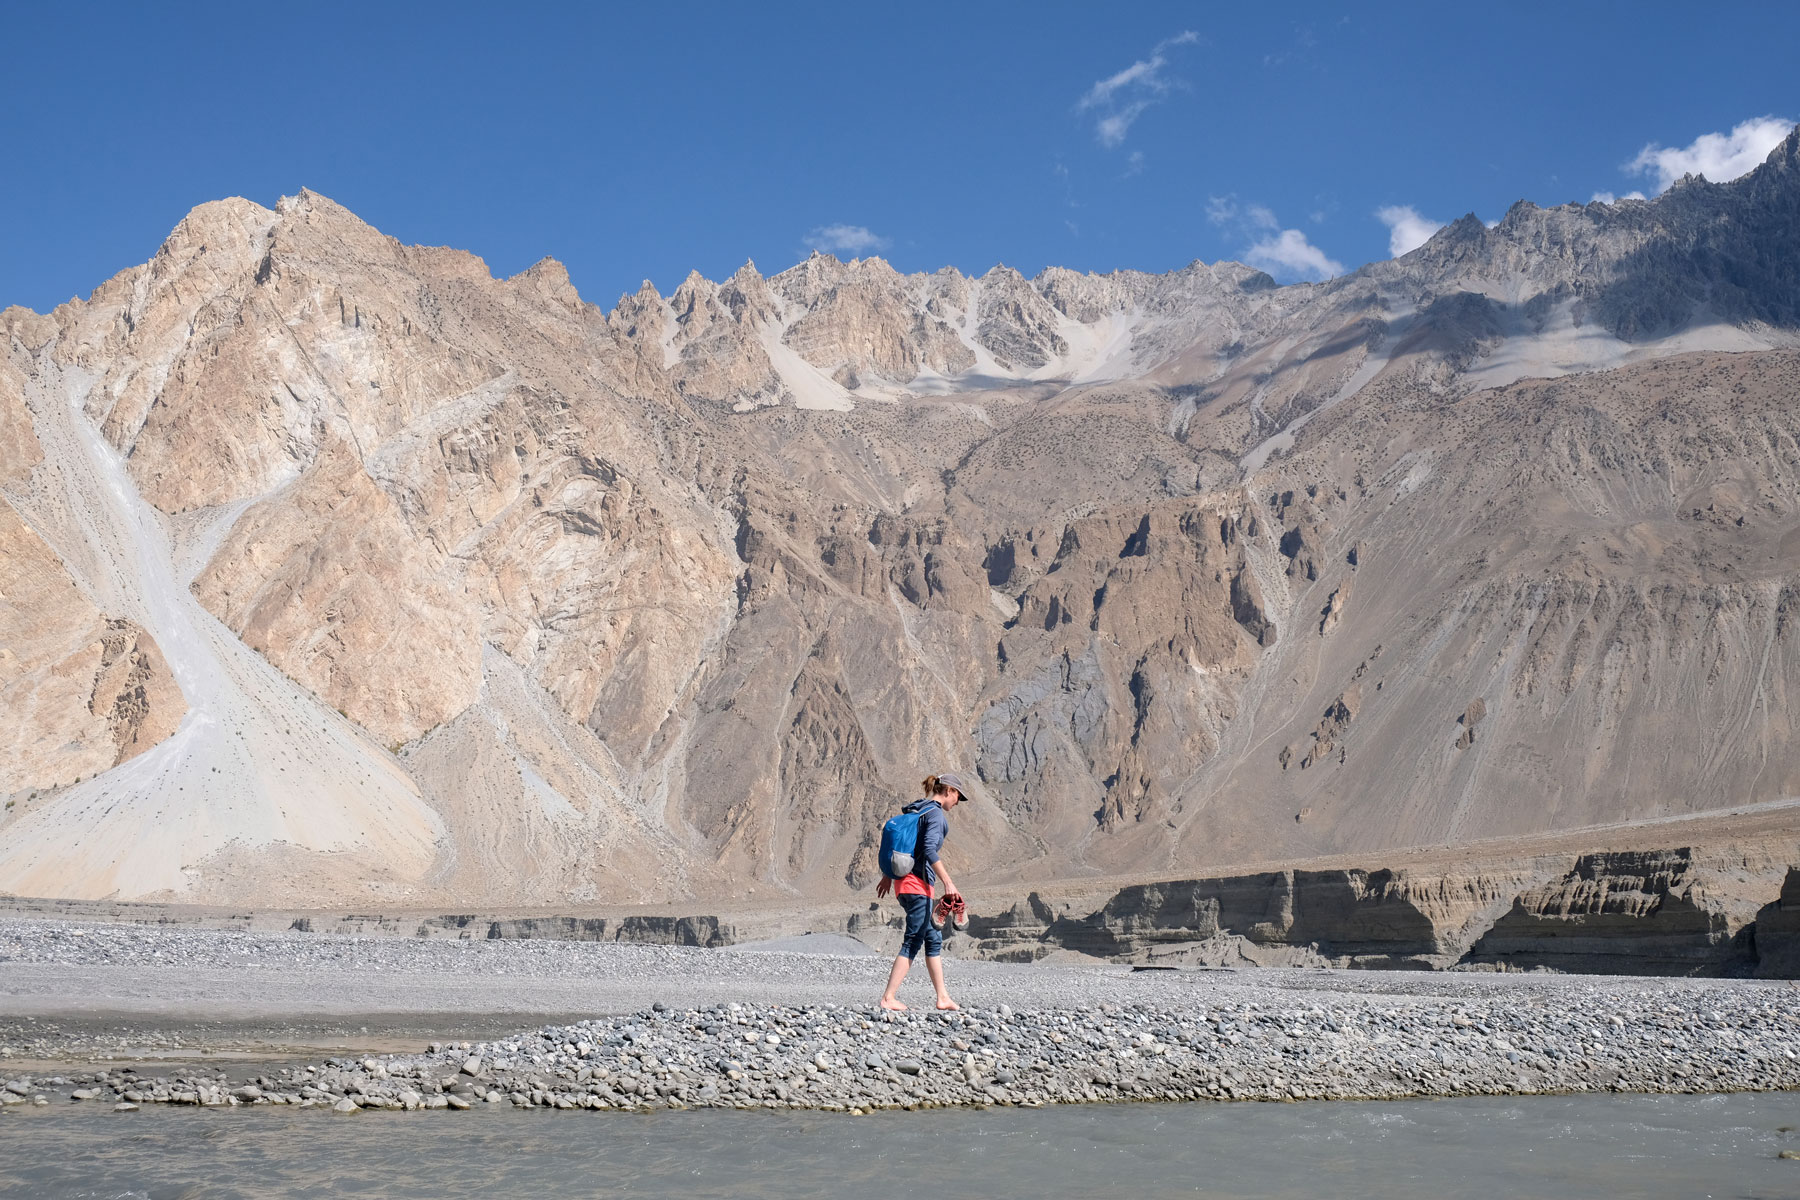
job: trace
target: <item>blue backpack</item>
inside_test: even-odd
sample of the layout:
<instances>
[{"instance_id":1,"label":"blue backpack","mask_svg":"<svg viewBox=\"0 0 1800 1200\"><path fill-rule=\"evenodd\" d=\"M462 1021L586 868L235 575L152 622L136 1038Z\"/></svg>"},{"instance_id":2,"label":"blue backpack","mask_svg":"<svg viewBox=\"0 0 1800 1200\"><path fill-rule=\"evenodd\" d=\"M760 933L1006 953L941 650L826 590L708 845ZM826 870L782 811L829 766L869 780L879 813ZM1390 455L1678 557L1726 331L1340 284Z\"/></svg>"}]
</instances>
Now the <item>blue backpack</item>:
<instances>
[{"instance_id":1,"label":"blue backpack","mask_svg":"<svg viewBox=\"0 0 1800 1200\"><path fill-rule=\"evenodd\" d=\"M921 812L902 812L888 819L884 824L879 852L879 865L885 875L894 879L901 879L913 873L915 866L915 856L919 840Z\"/></svg>"}]
</instances>

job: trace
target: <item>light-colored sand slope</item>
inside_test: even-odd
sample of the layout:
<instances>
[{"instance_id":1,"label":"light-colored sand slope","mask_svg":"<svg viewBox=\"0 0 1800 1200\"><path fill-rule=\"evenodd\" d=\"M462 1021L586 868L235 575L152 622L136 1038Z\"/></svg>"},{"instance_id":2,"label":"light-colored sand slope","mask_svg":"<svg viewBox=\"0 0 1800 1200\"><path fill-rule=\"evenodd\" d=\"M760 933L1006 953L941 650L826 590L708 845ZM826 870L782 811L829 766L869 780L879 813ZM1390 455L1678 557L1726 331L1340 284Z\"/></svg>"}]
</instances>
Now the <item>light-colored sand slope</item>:
<instances>
[{"instance_id":1,"label":"light-colored sand slope","mask_svg":"<svg viewBox=\"0 0 1800 1200\"><path fill-rule=\"evenodd\" d=\"M267 664L202 608L177 574L164 521L140 496L121 459L82 412L91 379L59 368L46 354L27 393L39 441L61 483L64 523L80 530L85 543L63 557L95 568L83 584L109 611L126 613L154 635L187 702L188 712L170 738L105 774L65 789L6 826L0 845L0 891L92 897L207 896L216 891L207 859L221 851L284 847L329 854L317 867L340 886L375 885L388 895L418 880L430 864L443 826L402 769L352 725ZM294 885L271 871L270 898Z\"/></svg>"}]
</instances>

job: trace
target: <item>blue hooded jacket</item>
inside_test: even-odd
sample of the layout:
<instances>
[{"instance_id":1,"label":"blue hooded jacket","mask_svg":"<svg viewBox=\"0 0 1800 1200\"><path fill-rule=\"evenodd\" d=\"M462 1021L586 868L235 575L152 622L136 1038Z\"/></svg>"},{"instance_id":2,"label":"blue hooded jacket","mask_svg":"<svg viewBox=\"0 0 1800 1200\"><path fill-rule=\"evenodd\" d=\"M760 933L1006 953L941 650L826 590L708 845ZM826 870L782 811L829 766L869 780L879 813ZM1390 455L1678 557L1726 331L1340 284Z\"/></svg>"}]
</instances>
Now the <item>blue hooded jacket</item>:
<instances>
[{"instance_id":1,"label":"blue hooded jacket","mask_svg":"<svg viewBox=\"0 0 1800 1200\"><path fill-rule=\"evenodd\" d=\"M935 886L935 873L931 866L938 861L941 848L948 831L947 814L935 798L923 798L906 805L901 811L920 814L919 839L914 856L915 865L912 874L923 879L928 887Z\"/></svg>"}]
</instances>

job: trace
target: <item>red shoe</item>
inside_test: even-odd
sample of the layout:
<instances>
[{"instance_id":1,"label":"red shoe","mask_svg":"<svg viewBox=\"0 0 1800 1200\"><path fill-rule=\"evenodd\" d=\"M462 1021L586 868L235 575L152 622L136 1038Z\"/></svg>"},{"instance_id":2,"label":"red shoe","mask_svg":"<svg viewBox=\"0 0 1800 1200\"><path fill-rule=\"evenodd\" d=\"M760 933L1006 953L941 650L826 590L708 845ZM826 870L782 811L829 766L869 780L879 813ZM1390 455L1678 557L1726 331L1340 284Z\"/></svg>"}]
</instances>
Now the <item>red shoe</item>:
<instances>
[{"instance_id":1,"label":"red shoe","mask_svg":"<svg viewBox=\"0 0 1800 1200\"><path fill-rule=\"evenodd\" d=\"M958 893L947 893L936 905L931 916L932 923L940 929L948 918L958 930L967 929L968 919L964 899Z\"/></svg>"}]
</instances>

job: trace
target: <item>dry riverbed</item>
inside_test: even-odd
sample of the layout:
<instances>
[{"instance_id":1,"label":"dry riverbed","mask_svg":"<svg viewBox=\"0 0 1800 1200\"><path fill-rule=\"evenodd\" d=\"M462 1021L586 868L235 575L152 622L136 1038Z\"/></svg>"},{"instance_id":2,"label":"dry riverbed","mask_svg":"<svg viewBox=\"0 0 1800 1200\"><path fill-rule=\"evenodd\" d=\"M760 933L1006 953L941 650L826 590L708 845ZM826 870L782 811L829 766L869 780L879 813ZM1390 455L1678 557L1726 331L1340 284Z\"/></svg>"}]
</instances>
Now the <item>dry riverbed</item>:
<instances>
[{"instance_id":1,"label":"dry riverbed","mask_svg":"<svg viewBox=\"0 0 1800 1200\"><path fill-rule=\"evenodd\" d=\"M0 1107L14 1116L70 1103L282 1106L332 1111L546 1107L610 1110L719 1106L850 1110L1125 1100L1355 1098L1618 1091L1690 1093L1800 1088L1800 990L1787 983L1534 975L1368 973L1309 970L1180 971L952 962L948 971L964 1012L883 1014L873 1004L887 967L883 955L704 950L578 942L443 941L0 921ZM902 996L924 1004L930 993L920 979Z\"/></svg>"}]
</instances>

